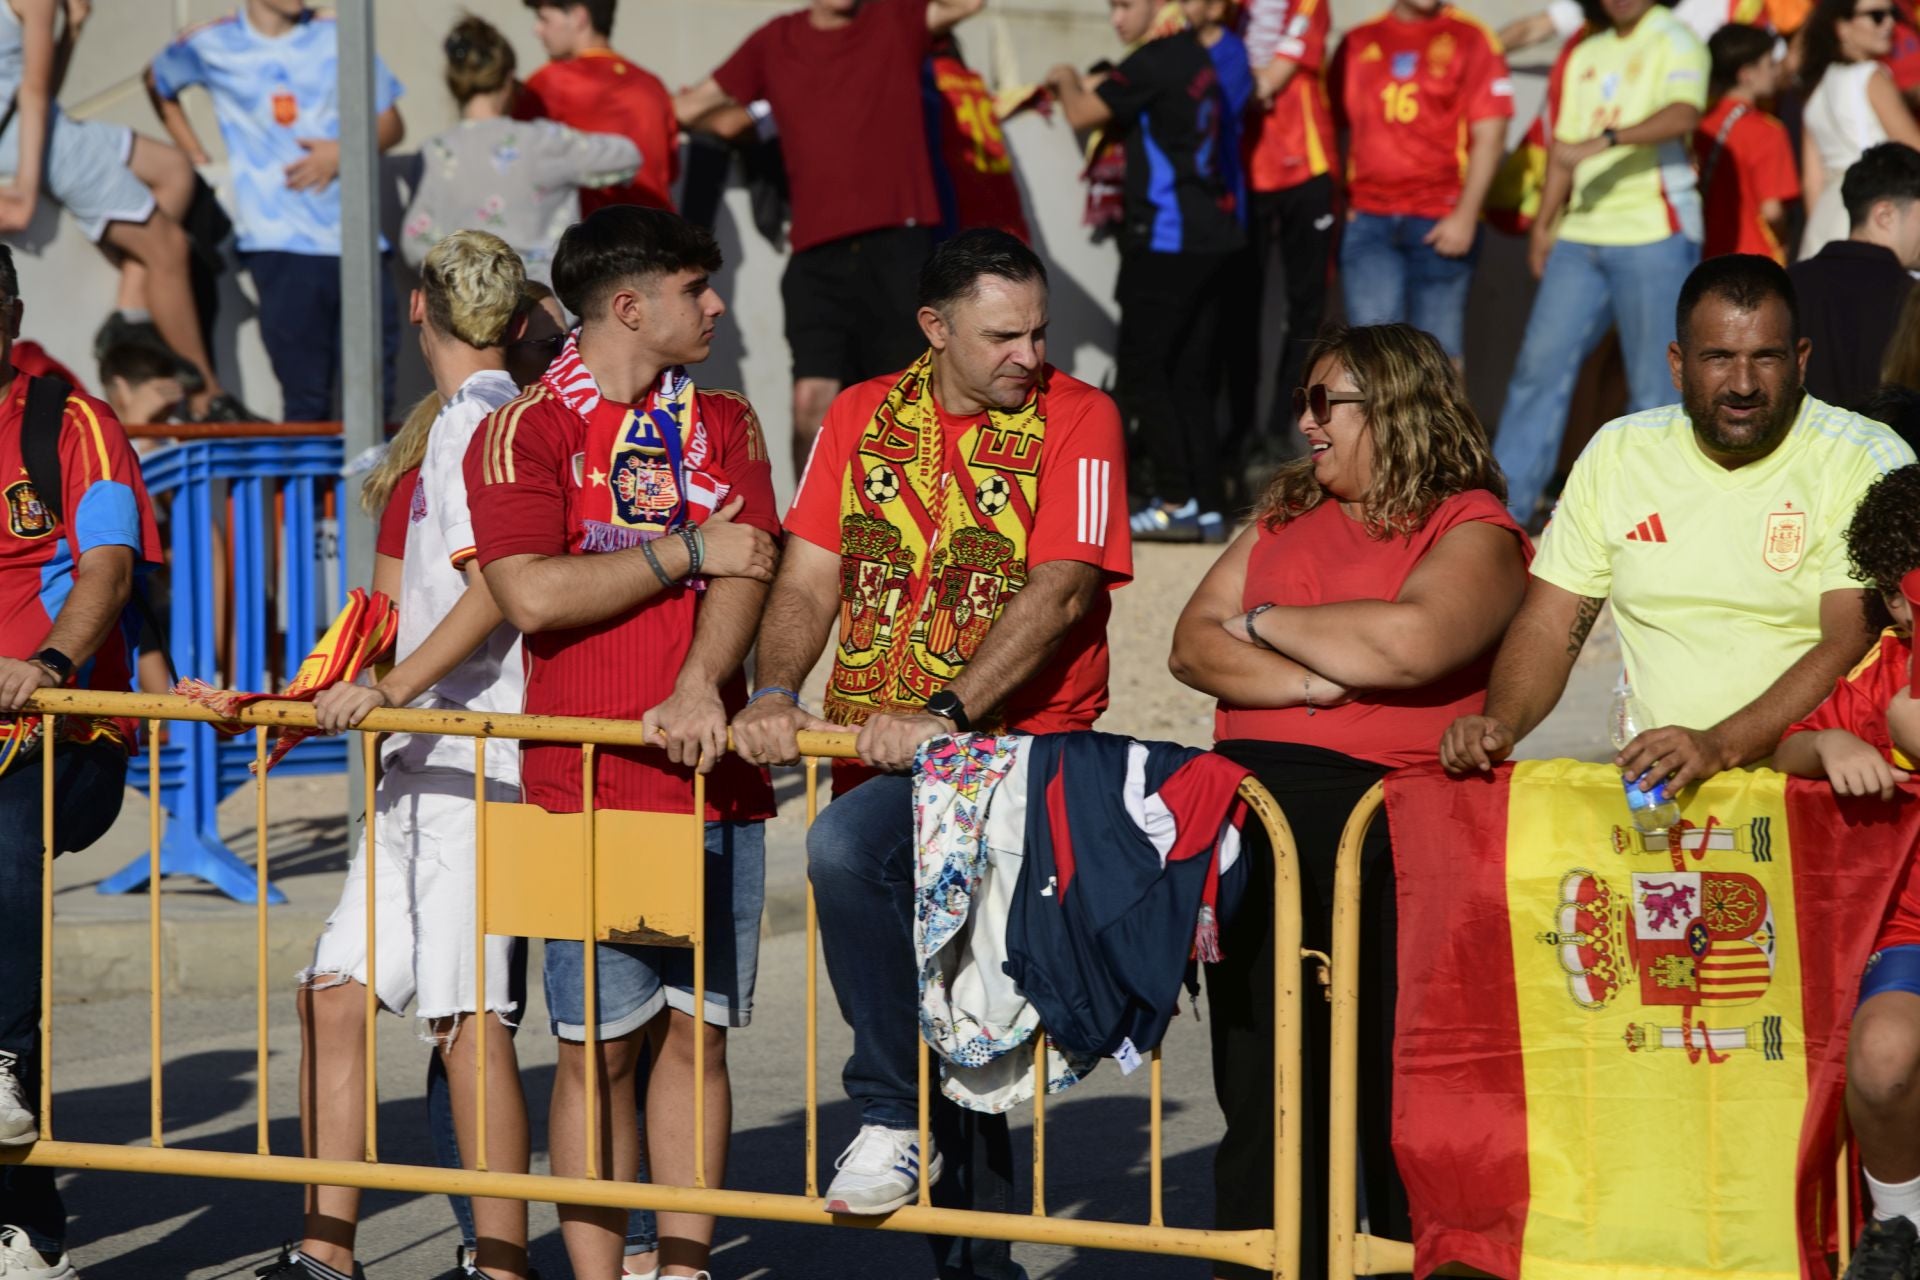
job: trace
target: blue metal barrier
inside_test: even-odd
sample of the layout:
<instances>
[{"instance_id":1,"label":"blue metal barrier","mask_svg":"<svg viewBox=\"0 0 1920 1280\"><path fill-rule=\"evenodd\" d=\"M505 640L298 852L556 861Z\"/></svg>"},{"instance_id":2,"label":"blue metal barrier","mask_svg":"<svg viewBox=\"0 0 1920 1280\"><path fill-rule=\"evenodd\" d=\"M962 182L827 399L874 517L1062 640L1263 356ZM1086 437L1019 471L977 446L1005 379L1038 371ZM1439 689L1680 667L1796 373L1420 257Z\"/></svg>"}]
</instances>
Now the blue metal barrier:
<instances>
[{"instance_id":1,"label":"blue metal barrier","mask_svg":"<svg viewBox=\"0 0 1920 1280\"><path fill-rule=\"evenodd\" d=\"M195 439L156 450L142 458L143 475L157 506L169 506L170 600L168 649L181 677L199 677L218 687L257 691L278 690L291 676L345 601L337 525L346 501L341 437L305 436ZM255 901L255 870L226 847L218 831L218 804L248 779L255 752L250 735L225 740L206 723L173 723L166 742L147 745L160 753L160 799L169 816L161 847L161 874L198 876L240 903ZM309 739L275 768L276 775L342 774L347 768L346 738ZM229 643L224 666L216 627L217 567L223 551L220 529L232 564L227 625ZM150 862L144 854L100 884L100 893L123 893L145 886ZM130 769L131 784L146 790L147 769ZM269 885L269 902L285 902L284 893Z\"/></svg>"}]
</instances>

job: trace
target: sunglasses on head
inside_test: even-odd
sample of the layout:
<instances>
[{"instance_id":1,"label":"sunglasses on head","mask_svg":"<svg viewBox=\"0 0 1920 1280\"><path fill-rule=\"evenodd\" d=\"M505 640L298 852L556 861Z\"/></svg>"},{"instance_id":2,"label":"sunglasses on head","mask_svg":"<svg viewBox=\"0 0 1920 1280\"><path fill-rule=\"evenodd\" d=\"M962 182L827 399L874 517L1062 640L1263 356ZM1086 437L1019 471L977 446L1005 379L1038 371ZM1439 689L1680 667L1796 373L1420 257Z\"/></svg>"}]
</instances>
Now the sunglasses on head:
<instances>
[{"instance_id":1,"label":"sunglasses on head","mask_svg":"<svg viewBox=\"0 0 1920 1280\"><path fill-rule=\"evenodd\" d=\"M1880 8L1859 9L1852 15L1856 18L1869 20L1878 25L1892 22L1895 15L1894 9L1890 7Z\"/></svg>"},{"instance_id":2,"label":"sunglasses on head","mask_svg":"<svg viewBox=\"0 0 1920 1280\"><path fill-rule=\"evenodd\" d=\"M1340 403L1363 403L1367 397L1362 393L1331 390L1325 383L1316 383L1309 386L1296 388L1293 392L1293 413L1296 421L1310 411L1316 424L1325 426L1331 418L1333 406Z\"/></svg>"}]
</instances>

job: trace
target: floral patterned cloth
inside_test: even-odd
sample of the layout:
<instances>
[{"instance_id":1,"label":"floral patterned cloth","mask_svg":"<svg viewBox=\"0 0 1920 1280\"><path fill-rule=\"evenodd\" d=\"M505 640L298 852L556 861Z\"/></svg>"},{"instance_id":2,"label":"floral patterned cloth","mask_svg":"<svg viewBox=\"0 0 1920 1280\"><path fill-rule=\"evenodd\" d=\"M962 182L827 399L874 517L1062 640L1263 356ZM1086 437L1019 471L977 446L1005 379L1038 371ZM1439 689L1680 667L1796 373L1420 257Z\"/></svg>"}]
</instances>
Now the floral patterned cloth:
<instances>
[{"instance_id":1,"label":"floral patterned cloth","mask_svg":"<svg viewBox=\"0 0 1920 1280\"><path fill-rule=\"evenodd\" d=\"M521 121L501 118L465 121L427 140L421 148L422 172L402 225L402 253L416 269L436 242L465 228L489 231L505 240L525 261L529 278L550 284L551 255L561 233L579 217L579 188L605 186L627 181L638 171L642 157L631 139L611 134L584 133L549 120Z\"/></svg>"},{"instance_id":2,"label":"floral patterned cloth","mask_svg":"<svg viewBox=\"0 0 1920 1280\"><path fill-rule=\"evenodd\" d=\"M922 1037L940 1057L943 1094L969 1110L998 1114L1031 1099L1034 1079L1032 1054L1011 1052L1028 1044L1040 1027L1038 1013L1003 971L1006 923L1023 862L1027 796L1023 735L972 734L934 739L922 748L915 762L916 879L914 904ZM1098 1060L1070 1059L1048 1042L1047 1092L1060 1093L1086 1075Z\"/></svg>"}]
</instances>

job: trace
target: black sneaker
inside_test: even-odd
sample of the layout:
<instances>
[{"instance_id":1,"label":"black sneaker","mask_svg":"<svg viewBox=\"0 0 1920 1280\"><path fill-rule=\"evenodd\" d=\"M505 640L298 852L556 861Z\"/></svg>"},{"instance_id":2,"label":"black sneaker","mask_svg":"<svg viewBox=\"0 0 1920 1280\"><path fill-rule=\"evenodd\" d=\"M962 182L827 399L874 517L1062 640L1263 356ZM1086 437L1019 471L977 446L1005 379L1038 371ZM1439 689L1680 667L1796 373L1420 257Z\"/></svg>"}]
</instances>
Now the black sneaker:
<instances>
[{"instance_id":1,"label":"black sneaker","mask_svg":"<svg viewBox=\"0 0 1920 1280\"><path fill-rule=\"evenodd\" d=\"M446 1280L473 1280L477 1277L485 1280L485 1274L474 1265L474 1249L470 1246L463 1244L456 1246L456 1265L454 1270L447 1275ZM527 1275L529 1280L541 1280L540 1272L530 1266Z\"/></svg>"},{"instance_id":2,"label":"black sneaker","mask_svg":"<svg viewBox=\"0 0 1920 1280\"><path fill-rule=\"evenodd\" d=\"M1916 1280L1916 1252L1920 1250L1920 1235L1907 1217L1902 1216L1889 1220L1872 1219L1861 1234L1842 1280Z\"/></svg>"},{"instance_id":3,"label":"black sneaker","mask_svg":"<svg viewBox=\"0 0 1920 1280\"><path fill-rule=\"evenodd\" d=\"M205 423L249 423L265 421L230 393L223 393L210 400L205 411L196 421Z\"/></svg>"},{"instance_id":4,"label":"black sneaker","mask_svg":"<svg viewBox=\"0 0 1920 1280\"><path fill-rule=\"evenodd\" d=\"M258 1280L316 1280L316 1274L307 1267L298 1252L298 1244L294 1241L282 1245L277 1261L257 1268L254 1274ZM366 1274L362 1266L356 1261L353 1273L354 1280L366 1280Z\"/></svg>"}]
</instances>

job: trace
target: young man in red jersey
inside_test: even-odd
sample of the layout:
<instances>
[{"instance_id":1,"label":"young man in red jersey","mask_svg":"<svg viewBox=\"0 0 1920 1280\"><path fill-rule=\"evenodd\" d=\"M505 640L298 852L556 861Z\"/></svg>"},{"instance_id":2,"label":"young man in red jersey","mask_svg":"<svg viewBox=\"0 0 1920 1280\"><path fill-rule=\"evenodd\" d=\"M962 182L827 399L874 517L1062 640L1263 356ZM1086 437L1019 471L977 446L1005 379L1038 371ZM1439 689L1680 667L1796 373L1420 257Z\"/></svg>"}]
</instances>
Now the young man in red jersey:
<instances>
[{"instance_id":1,"label":"young man in red jersey","mask_svg":"<svg viewBox=\"0 0 1920 1280\"><path fill-rule=\"evenodd\" d=\"M551 60L525 81L513 107L517 119L547 118L586 132L613 133L629 138L641 152L642 163L631 183L580 190L582 217L608 205L631 204L674 210L673 185L679 172L679 130L670 93L656 76L615 52L609 43L618 0L525 0L535 15L534 32Z\"/></svg>"},{"instance_id":2,"label":"young man in red jersey","mask_svg":"<svg viewBox=\"0 0 1920 1280\"><path fill-rule=\"evenodd\" d=\"M159 561L159 538L135 454L107 404L76 393L65 398L59 438L60 488L58 515L24 465L22 433L29 390L38 380L16 372L8 360L24 312L11 252L0 244L0 475L5 475L5 519L0 538L0 753L12 766L0 770L0 989L0 1150L27 1148L38 1140L39 1007L43 876L42 766L19 761L40 749L38 717L14 718L32 692L65 685L126 692L132 686L131 640L126 609L137 569ZM56 853L86 848L106 833L121 808L129 752L137 745L137 722L66 716L56 722L54 766ZM64 1252L66 1216L52 1169L0 1163L0 1274L72 1276Z\"/></svg>"},{"instance_id":3,"label":"young man in red jersey","mask_svg":"<svg viewBox=\"0 0 1920 1280\"><path fill-rule=\"evenodd\" d=\"M1329 76L1334 110L1348 128L1351 205L1339 255L1347 320L1354 325L1405 322L1434 334L1457 364L1463 357L1466 301L1479 248L1479 221L1484 200L1503 156L1506 126L1513 113L1511 80L1498 40L1480 21L1439 0L1397 0L1387 12L1352 29L1342 41Z\"/></svg>"},{"instance_id":4,"label":"young man in red jersey","mask_svg":"<svg viewBox=\"0 0 1920 1280\"><path fill-rule=\"evenodd\" d=\"M1715 33L1707 43L1712 66L1709 96L1713 103L1694 133L1693 152L1699 167L1704 209L1703 259L1729 253L1760 254L1786 266L1787 205L1802 195L1791 138L1784 124L1767 109L1784 73L1775 55L1776 36L1762 28L1732 22Z\"/></svg>"},{"instance_id":5,"label":"young man in red jersey","mask_svg":"<svg viewBox=\"0 0 1920 1280\"><path fill-rule=\"evenodd\" d=\"M928 255L941 218L922 101L922 70L934 40L983 8L987 0L811 0L804 9L774 18L756 31L705 81L674 99L681 124L735 136L752 124L743 107L760 99L769 103L781 140L790 189L792 251L782 288L793 365L792 454L796 475L801 471L826 412L843 387L908 364L923 348L914 321L913 281Z\"/></svg>"},{"instance_id":6,"label":"young man in red jersey","mask_svg":"<svg viewBox=\"0 0 1920 1280\"><path fill-rule=\"evenodd\" d=\"M826 1198L829 1212L880 1215L914 1197L919 1167L912 903L914 845L911 765L921 744L941 735L1003 725L1018 733L1088 729L1107 703L1109 591L1131 579L1122 429L1112 399L1046 364L1048 298L1045 268L1033 251L1003 231L965 231L938 248L920 278L920 327L930 348L906 370L850 388L835 401L786 523L789 542L757 644L757 693L734 721L735 748L751 762L792 762L800 729L857 726L860 760L835 767L835 798L808 833L808 855L830 978L855 1043L842 1080L861 1113L861 1130L840 1159ZM928 1177L936 1204L1010 1211L1011 1164L1005 1116L966 1118L935 1089ZM942 1277L958 1280L1011 1280L1022 1275L1003 1245L930 1236ZM839 633L822 721L800 707L798 691L839 620ZM964 1177L941 1183L947 1160L969 1164L977 1125L987 1158Z\"/></svg>"},{"instance_id":7,"label":"young man in red jersey","mask_svg":"<svg viewBox=\"0 0 1920 1280\"><path fill-rule=\"evenodd\" d=\"M724 306L710 283L722 260L712 234L667 211L625 205L602 209L565 233L554 258L554 291L583 324L539 382L486 421L470 448L465 465L479 563L504 614L523 634L528 665L526 712L644 721L666 749L601 747L594 771L596 809L691 812L694 769L712 774L707 810L706 992L696 998L688 949L598 944L595 1022L604 1083L597 1131L604 1177L633 1181L638 1161L633 1079L645 1039L653 1063L647 1103L648 1162L656 1182L691 1186L693 1142L704 1142L710 1179L724 1178L730 1111L725 1028L745 1025L750 1015L763 887L763 823L774 811L766 773L724 753L728 720L747 700L742 670L774 567L777 520L766 448L753 410L738 394L696 390L685 368L706 359ZM555 1174L583 1175L586 1067L582 944L548 939L545 949L546 1002L561 1047L549 1130ZM628 1214L625 1210L563 1205L561 1225L576 1276L619 1275ZM580 751L572 746L525 743L521 756L524 799L557 814L581 812ZM659 1213L663 1275L704 1275L714 1222L709 1216ZM692 1132L694 1036L705 1036L706 1132Z\"/></svg>"}]
</instances>

